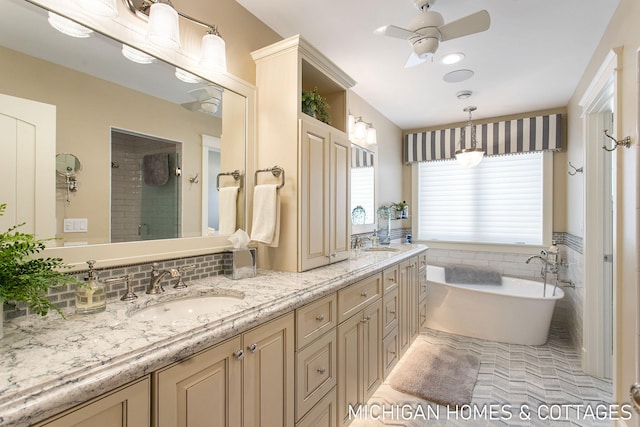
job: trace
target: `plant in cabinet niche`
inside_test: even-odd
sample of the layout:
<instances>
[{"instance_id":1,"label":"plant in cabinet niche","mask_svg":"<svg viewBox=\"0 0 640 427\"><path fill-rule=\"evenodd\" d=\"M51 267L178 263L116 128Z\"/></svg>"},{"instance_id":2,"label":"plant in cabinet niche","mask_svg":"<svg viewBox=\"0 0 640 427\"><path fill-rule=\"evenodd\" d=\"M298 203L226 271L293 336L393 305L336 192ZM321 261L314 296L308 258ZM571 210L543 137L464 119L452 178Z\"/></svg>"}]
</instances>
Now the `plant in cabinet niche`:
<instances>
[{"instance_id":1,"label":"plant in cabinet niche","mask_svg":"<svg viewBox=\"0 0 640 427\"><path fill-rule=\"evenodd\" d=\"M330 107L325 98L318 94L317 87L312 91L302 91L302 112L323 122L331 125L331 120L328 111L327 111Z\"/></svg>"},{"instance_id":2,"label":"plant in cabinet niche","mask_svg":"<svg viewBox=\"0 0 640 427\"><path fill-rule=\"evenodd\" d=\"M33 312L43 316L47 314L49 309L53 309L62 315L61 311L47 299L46 294L50 287L66 284L76 284L77 280L73 277L57 270L61 268L68 268L60 258L33 258L34 255L44 250L46 240L37 240L34 235L15 231L25 223L21 223L10 228L4 232L0 233L0 301L7 301L26 302ZM6 204L0 204L0 216L4 215Z\"/></svg>"}]
</instances>

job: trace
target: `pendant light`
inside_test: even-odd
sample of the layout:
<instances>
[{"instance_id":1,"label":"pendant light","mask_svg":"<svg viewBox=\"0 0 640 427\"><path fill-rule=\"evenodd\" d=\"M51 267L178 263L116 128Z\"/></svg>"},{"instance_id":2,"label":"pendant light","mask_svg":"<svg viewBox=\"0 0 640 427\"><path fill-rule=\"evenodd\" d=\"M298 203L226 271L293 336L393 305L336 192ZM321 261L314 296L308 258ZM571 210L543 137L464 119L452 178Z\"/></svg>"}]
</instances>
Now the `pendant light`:
<instances>
[{"instance_id":1,"label":"pendant light","mask_svg":"<svg viewBox=\"0 0 640 427\"><path fill-rule=\"evenodd\" d=\"M159 47L176 50L180 47L179 17L178 13L169 0L159 0L150 6L148 21L148 26L146 38L149 42Z\"/></svg>"},{"instance_id":2,"label":"pendant light","mask_svg":"<svg viewBox=\"0 0 640 427\"><path fill-rule=\"evenodd\" d=\"M202 38L200 65L216 73L222 73L227 71L225 42L221 37L217 29L217 25L213 25Z\"/></svg>"},{"instance_id":3,"label":"pendant light","mask_svg":"<svg viewBox=\"0 0 640 427\"><path fill-rule=\"evenodd\" d=\"M463 111L468 112L468 121L465 128L469 128L471 145L467 148L461 148L464 146L465 132L464 127L459 141L460 149L456 150L455 153L456 160L464 167L468 168L477 166L482 161L484 154L484 150L480 147L477 146L476 133L476 128L472 121L472 112L478 108L474 106L467 106Z\"/></svg>"}]
</instances>

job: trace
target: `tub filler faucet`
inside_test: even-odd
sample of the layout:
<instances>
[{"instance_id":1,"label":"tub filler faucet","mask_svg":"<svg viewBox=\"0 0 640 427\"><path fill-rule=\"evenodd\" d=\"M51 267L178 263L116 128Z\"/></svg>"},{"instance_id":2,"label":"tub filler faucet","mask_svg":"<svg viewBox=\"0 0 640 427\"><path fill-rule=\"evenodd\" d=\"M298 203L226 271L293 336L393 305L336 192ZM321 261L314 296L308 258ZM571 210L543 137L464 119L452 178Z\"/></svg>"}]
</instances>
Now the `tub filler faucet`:
<instances>
[{"instance_id":1,"label":"tub filler faucet","mask_svg":"<svg viewBox=\"0 0 640 427\"><path fill-rule=\"evenodd\" d=\"M556 274L558 271L557 253L550 253L546 250L541 250L540 255L535 255L529 256L524 263L528 264L534 259L539 259L543 263L543 267L541 273L543 280L543 299L546 295L547 273ZM555 287L554 289L554 295L555 293ZM550 260L550 256L552 259Z\"/></svg>"},{"instance_id":2,"label":"tub filler faucet","mask_svg":"<svg viewBox=\"0 0 640 427\"><path fill-rule=\"evenodd\" d=\"M168 274L175 278L181 276L181 272L176 268L172 268L160 271L158 263L153 263L152 266L151 276L150 283L149 287L146 292L148 294L159 294L165 291L164 290L160 283L164 277Z\"/></svg>"}]
</instances>

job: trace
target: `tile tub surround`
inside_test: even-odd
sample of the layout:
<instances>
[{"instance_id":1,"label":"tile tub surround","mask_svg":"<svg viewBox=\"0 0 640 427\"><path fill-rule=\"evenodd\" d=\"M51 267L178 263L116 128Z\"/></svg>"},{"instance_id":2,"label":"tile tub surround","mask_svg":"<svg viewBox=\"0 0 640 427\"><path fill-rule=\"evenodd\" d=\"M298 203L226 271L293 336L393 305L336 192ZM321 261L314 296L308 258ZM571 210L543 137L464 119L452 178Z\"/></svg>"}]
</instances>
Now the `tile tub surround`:
<instances>
[{"instance_id":1,"label":"tile tub surround","mask_svg":"<svg viewBox=\"0 0 640 427\"><path fill-rule=\"evenodd\" d=\"M364 252L347 260L302 273L292 273L260 270L254 279L230 280L223 276L208 277L192 281L186 291L165 287L167 295L186 296L186 292L222 288L245 293L242 303L211 318L202 317L168 323L133 321L126 316L133 306L141 306L157 297L139 293L139 299L133 302L109 301L106 312L84 316L74 314L72 309L65 310L67 321L52 313L45 317L29 316L6 322L0 347L0 425L20 426L32 424L184 358L357 281L361 277L378 272L404 259L418 254L427 248L422 245L397 245L398 252Z\"/></svg>"}]
</instances>

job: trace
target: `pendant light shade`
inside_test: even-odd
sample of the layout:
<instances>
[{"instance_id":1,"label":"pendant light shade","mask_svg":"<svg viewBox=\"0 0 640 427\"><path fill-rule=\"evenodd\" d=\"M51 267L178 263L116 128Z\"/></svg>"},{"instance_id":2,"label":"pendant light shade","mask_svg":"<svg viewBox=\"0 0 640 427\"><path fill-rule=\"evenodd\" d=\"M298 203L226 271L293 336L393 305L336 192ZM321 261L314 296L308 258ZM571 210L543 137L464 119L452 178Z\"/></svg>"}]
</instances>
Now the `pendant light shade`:
<instances>
[{"instance_id":1,"label":"pendant light shade","mask_svg":"<svg viewBox=\"0 0 640 427\"><path fill-rule=\"evenodd\" d=\"M51 26L62 33L69 36L79 38L85 38L90 37L90 34L94 31L77 23L69 19L55 13L49 11L48 16L48 21Z\"/></svg>"},{"instance_id":2,"label":"pendant light shade","mask_svg":"<svg viewBox=\"0 0 640 427\"><path fill-rule=\"evenodd\" d=\"M365 141L367 136L367 125L365 122L361 121L357 121L354 126L354 139L357 141Z\"/></svg>"},{"instance_id":3,"label":"pendant light shade","mask_svg":"<svg viewBox=\"0 0 640 427\"><path fill-rule=\"evenodd\" d=\"M117 11L116 0L84 0L79 2L81 7L86 11L92 14L99 16L110 18L115 18L117 15Z\"/></svg>"},{"instance_id":4,"label":"pendant light shade","mask_svg":"<svg viewBox=\"0 0 640 427\"><path fill-rule=\"evenodd\" d=\"M176 50L180 47L179 24L179 16L177 12L170 3L162 3L158 2L151 5L149 13L148 24L148 28L146 37L149 42L159 47Z\"/></svg>"},{"instance_id":5,"label":"pendant light shade","mask_svg":"<svg viewBox=\"0 0 640 427\"><path fill-rule=\"evenodd\" d=\"M226 58L226 50L225 43L218 32L215 26L207 33L202 37L200 65L216 73L222 73L227 71Z\"/></svg>"},{"instance_id":6,"label":"pendant light shade","mask_svg":"<svg viewBox=\"0 0 640 427\"><path fill-rule=\"evenodd\" d=\"M466 128L468 128L470 133L470 147L466 148L461 148L464 144L464 139L465 131L463 130L460 142L460 149L456 150L455 155L457 161L464 167L468 168L477 166L482 161L484 154L484 150L480 147L477 146L476 133L476 128L471 119L472 117L472 112L478 108L474 106L467 106L463 111L468 112L468 121L466 124Z\"/></svg>"}]
</instances>

